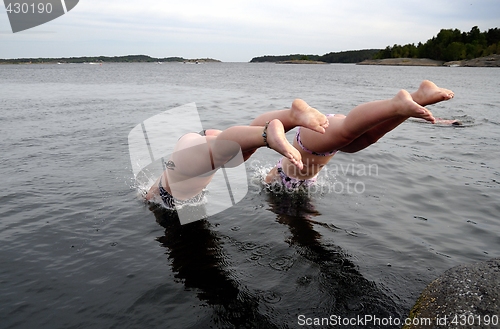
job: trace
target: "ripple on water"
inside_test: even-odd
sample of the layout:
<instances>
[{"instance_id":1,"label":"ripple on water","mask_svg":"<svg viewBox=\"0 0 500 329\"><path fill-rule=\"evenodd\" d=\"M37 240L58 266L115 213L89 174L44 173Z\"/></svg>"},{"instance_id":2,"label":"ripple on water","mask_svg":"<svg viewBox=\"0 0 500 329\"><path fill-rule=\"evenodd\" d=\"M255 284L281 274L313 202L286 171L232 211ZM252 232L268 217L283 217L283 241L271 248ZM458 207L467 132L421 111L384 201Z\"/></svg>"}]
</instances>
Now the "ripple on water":
<instances>
[{"instance_id":1,"label":"ripple on water","mask_svg":"<svg viewBox=\"0 0 500 329\"><path fill-rule=\"evenodd\" d=\"M287 271L293 266L294 262L295 261L293 257L289 256L281 256L273 259L269 262L270 267L278 271Z\"/></svg>"}]
</instances>

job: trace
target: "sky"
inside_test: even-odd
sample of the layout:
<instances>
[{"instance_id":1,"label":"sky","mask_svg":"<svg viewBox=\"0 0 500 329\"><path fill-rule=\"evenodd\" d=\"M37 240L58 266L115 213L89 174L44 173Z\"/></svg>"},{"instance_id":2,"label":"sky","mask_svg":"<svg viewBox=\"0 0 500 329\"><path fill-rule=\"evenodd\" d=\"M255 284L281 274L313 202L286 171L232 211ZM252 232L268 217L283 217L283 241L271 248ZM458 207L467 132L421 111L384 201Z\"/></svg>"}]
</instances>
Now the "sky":
<instances>
[{"instance_id":1,"label":"sky","mask_svg":"<svg viewBox=\"0 0 500 329\"><path fill-rule=\"evenodd\" d=\"M212 58L227 62L248 62L254 57L266 55L309 54L321 55L331 52L378 48L400 44L424 42L436 35L442 29L458 29L466 33L475 25L482 31L500 26L500 0L345 0L341 1L325 0L249 0L245 1L197 0L80 0L77 6L59 18L34 28L12 34L5 6L0 7L0 58L17 58L101 56L116 56L140 54L155 57Z\"/></svg>"}]
</instances>

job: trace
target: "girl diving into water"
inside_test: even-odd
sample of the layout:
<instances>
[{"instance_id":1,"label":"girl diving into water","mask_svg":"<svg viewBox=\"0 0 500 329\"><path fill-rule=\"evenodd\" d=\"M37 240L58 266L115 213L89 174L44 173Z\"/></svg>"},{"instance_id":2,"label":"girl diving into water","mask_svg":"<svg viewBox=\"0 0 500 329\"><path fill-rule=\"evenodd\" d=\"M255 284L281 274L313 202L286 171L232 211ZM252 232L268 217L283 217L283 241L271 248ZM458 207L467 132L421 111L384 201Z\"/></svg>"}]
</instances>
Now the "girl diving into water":
<instances>
[{"instance_id":1,"label":"girl diving into water","mask_svg":"<svg viewBox=\"0 0 500 329\"><path fill-rule=\"evenodd\" d=\"M314 183L319 172L338 151L349 153L357 152L376 142L387 133L411 117L420 118L432 123L437 121L426 106L454 98L454 93L450 90L438 87L433 82L426 80L421 83L419 89L411 93L401 90L391 99L368 102L355 107L347 115L337 114L324 115L300 99L294 100L290 109L267 112L260 115L248 126L233 126L222 131L210 129L199 133L188 133L179 139L172 155L167 164L167 168L148 191L145 200L162 202L168 208L173 208L178 205L200 201L203 195L203 190L210 182L218 169L227 164L241 151L245 162L259 147L267 146L282 155L276 166L271 170L265 179L266 183L279 182L289 189L308 186ZM286 138L285 133L295 127L299 128L291 145Z\"/></svg>"}]
</instances>

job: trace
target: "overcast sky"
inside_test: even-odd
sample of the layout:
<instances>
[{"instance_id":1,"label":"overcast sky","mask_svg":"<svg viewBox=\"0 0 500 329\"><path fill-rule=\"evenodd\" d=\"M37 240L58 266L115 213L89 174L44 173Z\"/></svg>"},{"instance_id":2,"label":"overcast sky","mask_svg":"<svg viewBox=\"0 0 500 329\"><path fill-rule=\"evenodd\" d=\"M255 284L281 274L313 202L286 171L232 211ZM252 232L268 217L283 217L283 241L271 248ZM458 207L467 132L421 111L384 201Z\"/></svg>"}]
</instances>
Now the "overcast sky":
<instances>
[{"instance_id":1,"label":"overcast sky","mask_svg":"<svg viewBox=\"0 0 500 329\"><path fill-rule=\"evenodd\" d=\"M246 62L257 56L300 53L321 55L330 52L375 48L384 48L389 45L424 42L436 35L443 28L457 28L464 32L477 25L481 31L500 26L500 0L494 0L328 0L249 0L245 1L197 0L186 1L174 0L80 0L77 6L65 15L45 24L22 32L12 33L5 7L0 8L0 58L106 56L116 56L134 54L143 54L155 57L213 58L228 62Z\"/></svg>"}]
</instances>

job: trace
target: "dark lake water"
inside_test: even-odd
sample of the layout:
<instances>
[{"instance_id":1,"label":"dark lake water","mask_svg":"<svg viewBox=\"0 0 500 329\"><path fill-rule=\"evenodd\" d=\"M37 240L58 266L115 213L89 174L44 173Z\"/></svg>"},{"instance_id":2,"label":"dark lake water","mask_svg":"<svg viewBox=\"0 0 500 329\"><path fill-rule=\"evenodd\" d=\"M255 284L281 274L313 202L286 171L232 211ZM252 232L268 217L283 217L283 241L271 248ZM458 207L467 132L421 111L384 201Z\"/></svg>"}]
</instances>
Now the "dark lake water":
<instances>
[{"instance_id":1,"label":"dark lake water","mask_svg":"<svg viewBox=\"0 0 500 329\"><path fill-rule=\"evenodd\" d=\"M498 69L480 68L387 67L344 65L289 65L230 63L204 64L0 65L0 130L2 134L0 169L0 328L296 328L302 318L340 316L344 318L369 315L404 319L422 289L431 281L451 266L500 256L500 165L497 148L500 140L500 75ZM321 174L318 189L311 195L291 198L274 195L262 188L261 178L279 159L268 149L259 150L246 164L249 192L236 206L203 220L182 227L165 214L151 211L143 202L131 168L127 136L133 127L150 117L180 105L195 102L204 128L221 128L248 123L261 112L288 107L294 98L302 98L325 113L346 113L359 103L392 97L399 89L415 90L424 78L456 92L454 100L429 107L437 117L460 119L463 127L450 127L407 121L370 148L356 154L338 154Z\"/></svg>"}]
</instances>

